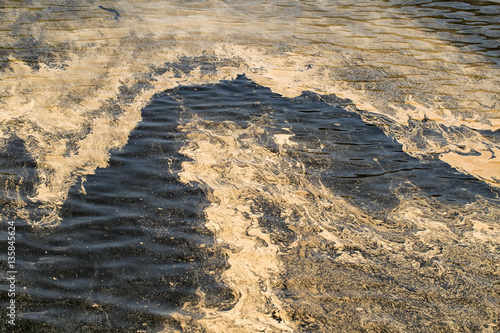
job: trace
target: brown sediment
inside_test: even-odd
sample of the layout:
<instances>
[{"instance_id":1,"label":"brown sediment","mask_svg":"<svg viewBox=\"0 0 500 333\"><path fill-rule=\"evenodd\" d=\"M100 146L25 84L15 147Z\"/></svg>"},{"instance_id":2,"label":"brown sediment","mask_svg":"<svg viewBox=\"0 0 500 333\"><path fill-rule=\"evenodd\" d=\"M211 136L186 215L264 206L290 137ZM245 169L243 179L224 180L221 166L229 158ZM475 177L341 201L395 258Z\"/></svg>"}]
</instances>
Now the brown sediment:
<instances>
[{"instance_id":1,"label":"brown sediment","mask_svg":"<svg viewBox=\"0 0 500 333\"><path fill-rule=\"evenodd\" d=\"M265 182L259 181L259 173L263 172L268 175L279 171L279 156L254 143L256 138L265 134L263 129L253 126L244 129L229 122L216 124L194 119L180 128L187 133L188 144L180 151L193 161L183 163L180 181L187 183L196 182L206 187L211 205L205 209L206 227L214 233L217 241L227 247L228 262L230 266L222 275L224 282L232 288L237 297L236 303L230 310L222 311L200 308L205 314L204 318L196 321L210 332L253 332L257 331L276 332L293 331L293 325L282 310L281 305L273 289L275 281L281 270L277 255L280 249L271 240L268 234L262 232L258 222L261 213L252 209L254 200L262 195L261 192L267 192L269 186L282 186L280 176L275 176Z\"/></svg>"},{"instance_id":2,"label":"brown sediment","mask_svg":"<svg viewBox=\"0 0 500 333\"><path fill-rule=\"evenodd\" d=\"M486 147L469 142L465 144L468 147L472 146L472 147L476 146L479 154L469 155L459 154L453 151L446 153L440 155L440 159L462 171L470 174L489 183L494 186L500 187L500 160L498 156L500 156L500 149L495 147L489 149L485 149Z\"/></svg>"}]
</instances>

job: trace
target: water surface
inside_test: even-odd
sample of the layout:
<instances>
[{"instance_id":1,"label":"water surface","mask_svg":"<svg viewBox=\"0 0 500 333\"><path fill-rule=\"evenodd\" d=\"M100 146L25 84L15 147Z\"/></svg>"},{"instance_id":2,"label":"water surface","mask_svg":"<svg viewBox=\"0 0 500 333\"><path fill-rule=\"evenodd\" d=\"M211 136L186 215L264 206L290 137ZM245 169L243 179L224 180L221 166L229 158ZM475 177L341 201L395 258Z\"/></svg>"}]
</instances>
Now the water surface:
<instances>
[{"instance_id":1,"label":"water surface","mask_svg":"<svg viewBox=\"0 0 500 333\"><path fill-rule=\"evenodd\" d=\"M375 1L351 3L346 1L280 1L228 2L216 1L92 1L82 4L71 1L0 1L0 199L2 206L1 248L7 249L7 221L16 222L16 280L17 326L9 326L3 311L1 329L20 332L198 332L377 331L400 332L473 331L496 332L500 324L499 164L500 148L499 3L487 1ZM1 286L2 311L9 301L7 284ZM7 250L1 253L2 275L8 271Z\"/></svg>"}]
</instances>

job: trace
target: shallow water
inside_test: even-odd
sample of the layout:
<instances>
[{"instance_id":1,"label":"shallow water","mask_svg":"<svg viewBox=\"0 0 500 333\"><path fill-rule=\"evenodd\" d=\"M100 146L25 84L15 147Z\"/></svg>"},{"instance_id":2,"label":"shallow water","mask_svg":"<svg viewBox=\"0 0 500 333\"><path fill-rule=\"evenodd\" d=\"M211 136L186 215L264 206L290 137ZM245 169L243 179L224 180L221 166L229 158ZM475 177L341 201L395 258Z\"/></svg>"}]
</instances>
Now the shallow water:
<instances>
[{"instance_id":1,"label":"shallow water","mask_svg":"<svg viewBox=\"0 0 500 333\"><path fill-rule=\"evenodd\" d=\"M261 2L214 1L128 2L76 2L0 1L0 193L3 227L0 231L2 274L8 278L8 225L15 223L16 326L9 325L5 310L11 299L8 283L1 286L2 315L0 328L15 332L198 332L377 331L400 332L472 331L496 332L500 325L500 216L499 55L500 3L485 1L376 1L351 3L343 1Z\"/></svg>"}]
</instances>

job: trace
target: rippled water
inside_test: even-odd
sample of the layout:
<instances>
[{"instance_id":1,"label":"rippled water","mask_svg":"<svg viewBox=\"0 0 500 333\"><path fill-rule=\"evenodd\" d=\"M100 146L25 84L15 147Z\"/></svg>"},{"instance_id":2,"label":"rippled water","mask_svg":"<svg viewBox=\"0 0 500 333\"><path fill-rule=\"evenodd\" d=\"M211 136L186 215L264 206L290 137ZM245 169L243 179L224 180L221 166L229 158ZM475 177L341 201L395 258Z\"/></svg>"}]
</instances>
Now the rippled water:
<instances>
[{"instance_id":1,"label":"rippled water","mask_svg":"<svg viewBox=\"0 0 500 333\"><path fill-rule=\"evenodd\" d=\"M0 1L0 193L2 224L0 232L2 277L0 329L7 332L446 332L494 332L500 330L500 134L500 15L498 1L372 1L230 2L215 1L76 1ZM9 228L15 223L15 297L9 288ZM15 326L9 323L7 307L14 298L16 306Z\"/></svg>"}]
</instances>

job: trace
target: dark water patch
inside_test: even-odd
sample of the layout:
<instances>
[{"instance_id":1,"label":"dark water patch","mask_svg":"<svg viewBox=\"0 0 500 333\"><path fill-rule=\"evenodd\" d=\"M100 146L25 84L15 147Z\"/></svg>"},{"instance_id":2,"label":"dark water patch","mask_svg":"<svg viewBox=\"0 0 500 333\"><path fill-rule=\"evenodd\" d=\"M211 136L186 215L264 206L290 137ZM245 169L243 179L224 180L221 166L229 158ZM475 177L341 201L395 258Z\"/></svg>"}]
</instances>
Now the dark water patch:
<instances>
[{"instance_id":1,"label":"dark water patch","mask_svg":"<svg viewBox=\"0 0 500 333\"><path fill-rule=\"evenodd\" d=\"M4 140L0 154L0 199L1 211L4 216L10 218L14 218L18 209L26 205L26 202L30 202L30 198L36 194L36 187L39 181L37 170L37 162L27 150L25 141L13 135L10 139Z\"/></svg>"},{"instance_id":2,"label":"dark water patch","mask_svg":"<svg viewBox=\"0 0 500 333\"><path fill-rule=\"evenodd\" d=\"M2 142L2 149L0 152L0 210L4 218L9 219L16 219L21 216L30 214L23 209L29 207L33 212L39 210L38 205L32 202L30 198L36 195L36 188L39 181L39 175L37 171L37 162L33 156L28 152L26 141L14 135ZM6 234L4 240L8 240Z\"/></svg>"},{"instance_id":3,"label":"dark water patch","mask_svg":"<svg viewBox=\"0 0 500 333\"><path fill-rule=\"evenodd\" d=\"M354 197L358 204L370 210L391 209L400 202L392 190L409 181L421 189L424 195L435 197L444 202L465 203L475 200L476 194L493 199L498 194L496 190L476 179L451 168L445 163L432 156L423 161L410 156L402 150L402 145L387 136L382 129L362 121L360 115L361 111L347 111L355 107L350 101L340 99L335 96L322 96L307 92L293 99L284 98L267 88L257 85L242 75L232 81L223 81L219 84L199 87L181 87L172 94L181 101L187 113L216 121L232 120L243 126L247 126L257 118L265 116L273 120L266 129L269 134L261 140L268 140L275 134L284 133L283 129L288 129L294 134L293 141L299 144L299 149L289 151L307 165L307 170L317 170L323 182L340 195ZM415 140L424 140L421 136L415 135ZM440 131L436 131L436 135L442 135ZM460 129L449 129L456 132ZM268 142L271 149L273 144Z\"/></svg>"},{"instance_id":4,"label":"dark water patch","mask_svg":"<svg viewBox=\"0 0 500 333\"><path fill-rule=\"evenodd\" d=\"M26 198L35 194L35 187L38 180L36 169L37 164L34 158L30 155L26 149L25 142L21 139L14 136L3 143L0 153L0 197L5 208L9 201L15 200L18 194L21 198Z\"/></svg>"},{"instance_id":5,"label":"dark water patch","mask_svg":"<svg viewBox=\"0 0 500 333\"><path fill-rule=\"evenodd\" d=\"M131 134L128 144L121 150L113 153L108 168L99 170L84 183L85 194L78 185L73 188L61 211L62 222L58 227L45 230L23 228L19 230L18 249L18 285L24 288L16 300L21 304L16 332L40 330L59 332L98 331L129 332L139 330L156 333L168 322L175 327L176 323L169 315L180 310L187 303L196 306L203 292L205 306L222 307L233 302L233 293L217 280L226 266L225 258L214 244L213 236L204 228L203 210L207 203L202 189L178 183L175 172L186 158L177 152L184 138L176 130L179 109L169 96L159 94L143 111L143 120Z\"/></svg>"}]
</instances>

